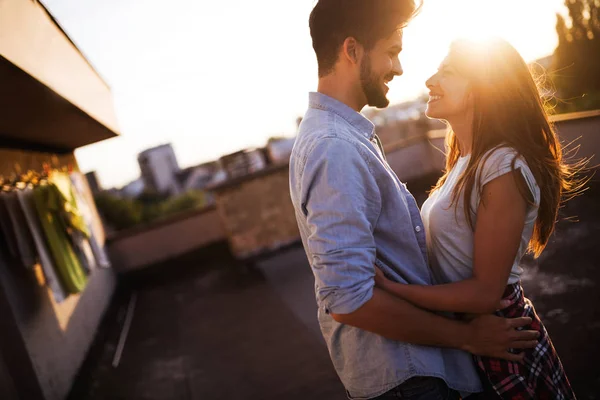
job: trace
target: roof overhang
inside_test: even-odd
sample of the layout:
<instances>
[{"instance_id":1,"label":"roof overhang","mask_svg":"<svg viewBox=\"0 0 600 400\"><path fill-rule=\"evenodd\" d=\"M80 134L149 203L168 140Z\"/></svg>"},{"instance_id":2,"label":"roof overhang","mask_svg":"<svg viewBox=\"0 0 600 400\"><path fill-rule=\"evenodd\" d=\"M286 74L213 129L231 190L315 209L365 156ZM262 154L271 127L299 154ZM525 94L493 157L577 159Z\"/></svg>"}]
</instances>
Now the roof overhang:
<instances>
[{"instance_id":1,"label":"roof overhang","mask_svg":"<svg viewBox=\"0 0 600 400\"><path fill-rule=\"evenodd\" d=\"M0 4L0 146L32 147L55 151L71 151L80 147L117 136L118 130L110 89L49 13L39 2L28 0L2 0Z\"/></svg>"}]
</instances>

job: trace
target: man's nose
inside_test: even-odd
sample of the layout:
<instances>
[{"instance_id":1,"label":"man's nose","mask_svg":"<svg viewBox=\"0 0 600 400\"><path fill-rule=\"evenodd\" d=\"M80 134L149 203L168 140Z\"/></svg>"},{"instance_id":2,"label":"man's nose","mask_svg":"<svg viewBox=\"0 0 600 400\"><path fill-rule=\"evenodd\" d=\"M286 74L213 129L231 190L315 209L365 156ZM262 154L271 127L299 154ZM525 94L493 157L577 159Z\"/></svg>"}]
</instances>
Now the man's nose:
<instances>
[{"instance_id":1,"label":"man's nose","mask_svg":"<svg viewBox=\"0 0 600 400\"><path fill-rule=\"evenodd\" d=\"M403 75L404 72L401 64L399 60L397 60L393 65L392 72L395 76L399 76Z\"/></svg>"}]
</instances>

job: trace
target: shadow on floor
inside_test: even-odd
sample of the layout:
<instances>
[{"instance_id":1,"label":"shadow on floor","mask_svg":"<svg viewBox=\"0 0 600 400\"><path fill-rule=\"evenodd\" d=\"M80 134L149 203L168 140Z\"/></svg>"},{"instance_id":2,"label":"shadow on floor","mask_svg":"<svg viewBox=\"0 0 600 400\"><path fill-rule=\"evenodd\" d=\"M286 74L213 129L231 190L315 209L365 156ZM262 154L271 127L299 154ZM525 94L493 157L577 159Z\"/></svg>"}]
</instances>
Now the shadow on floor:
<instances>
[{"instance_id":1,"label":"shadow on floor","mask_svg":"<svg viewBox=\"0 0 600 400\"><path fill-rule=\"evenodd\" d=\"M128 277L121 289L116 304L108 314L101 333L70 395L70 399L145 399L345 399L344 391L334 371L322 339L311 325L297 316L303 312L289 308L290 296L286 302L263 273L259 261L253 268L234 261L224 245L218 245L206 251L164 264L145 273ZM111 365L129 296L134 291L137 295L135 313L120 365L114 369ZM270 269L273 260L266 262L269 276L277 276ZM297 288L296 292L306 296L306 292Z\"/></svg>"}]
</instances>

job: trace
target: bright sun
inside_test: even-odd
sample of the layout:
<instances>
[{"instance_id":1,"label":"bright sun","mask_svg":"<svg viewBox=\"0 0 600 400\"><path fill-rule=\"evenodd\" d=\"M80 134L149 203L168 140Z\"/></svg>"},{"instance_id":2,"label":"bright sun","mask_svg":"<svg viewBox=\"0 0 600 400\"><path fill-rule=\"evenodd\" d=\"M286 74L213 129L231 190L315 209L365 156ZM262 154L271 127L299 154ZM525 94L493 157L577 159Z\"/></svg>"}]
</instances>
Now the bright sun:
<instances>
[{"instance_id":1,"label":"bright sun","mask_svg":"<svg viewBox=\"0 0 600 400\"><path fill-rule=\"evenodd\" d=\"M509 32L515 28L508 23L514 11L506 7L499 7L497 3L493 2L485 1L469 2L469 7L465 7L463 12L459 16L460 21L455 21L455 32L456 36L479 41L486 41L493 37L498 37L508 39Z\"/></svg>"},{"instance_id":2,"label":"bright sun","mask_svg":"<svg viewBox=\"0 0 600 400\"><path fill-rule=\"evenodd\" d=\"M550 55L557 43L554 27L556 19L555 13L564 9L564 0L505 0L501 2L494 0L425 0L421 14L411 22L405 33L405 50L401 58L406 75L398 83L391 86L390 97L396 103L424 92L426 79L433 74L447 53L451 42L459 37L477 40L486 40L492 37L504 38L515 47L527 62Z\"/></svg>"}]
</instances>

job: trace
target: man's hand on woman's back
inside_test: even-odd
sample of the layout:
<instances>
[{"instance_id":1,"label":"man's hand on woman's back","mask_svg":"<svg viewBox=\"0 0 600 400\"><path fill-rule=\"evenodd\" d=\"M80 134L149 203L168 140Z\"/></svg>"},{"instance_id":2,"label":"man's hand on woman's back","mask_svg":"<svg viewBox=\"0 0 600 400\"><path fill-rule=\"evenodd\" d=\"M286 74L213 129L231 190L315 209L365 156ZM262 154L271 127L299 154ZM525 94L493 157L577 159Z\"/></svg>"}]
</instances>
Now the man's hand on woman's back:
<instances>
[{"instance_id":1,"label":"man's hand on woman's back","mask_svg":"<svg viewBox=\"0 0 600 400\"><path fill-rule=\"evenodd\" d=\"M533 348L538 345L539 332L531 330L517 330L520 328L525 328L532 323L531 318L525 317L508 319L491 315L481 315L468 322L468 332L463 349L475 355L505 359L511 361L521 361L525 355L521 352L520 354L511 353L509 349L519 350Z\"/></svg>"}]
</instances>

